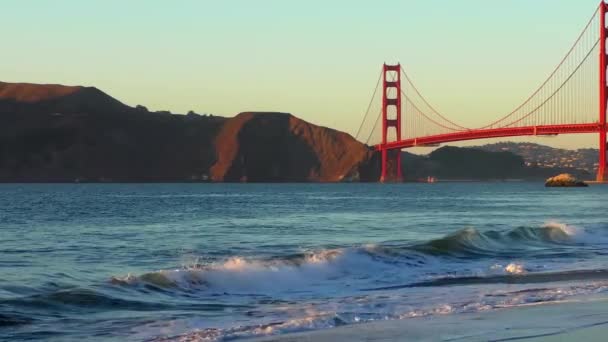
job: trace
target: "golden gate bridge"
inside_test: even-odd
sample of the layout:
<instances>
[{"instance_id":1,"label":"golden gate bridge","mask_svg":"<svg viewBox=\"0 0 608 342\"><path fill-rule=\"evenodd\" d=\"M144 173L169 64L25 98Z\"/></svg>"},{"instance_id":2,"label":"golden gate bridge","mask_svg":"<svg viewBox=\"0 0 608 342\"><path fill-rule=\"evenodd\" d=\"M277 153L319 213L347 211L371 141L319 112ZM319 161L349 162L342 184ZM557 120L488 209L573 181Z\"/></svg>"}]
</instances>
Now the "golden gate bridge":
<instances>
[{"instance_id":1,"label":"golden gate bridge","mask_svg":"<svg viewBox=\"0 0 608 342\"><path fill-rule=\"evenodd\" d=\"M372 146L381 153L381 181L402 181L401 158L401 149L419 146L434 146L443 143L479 139L521 136L547 136L567 134L597 133L599 137L599 161L597 173L597 181L606 181L606 160L607 126L606 118L607 90L606 14L608 6L603 0L569 50L546 79L532 94L508 113L495 116L499 118L481 127L472 128L460 125L436 109L417 88L408 74L400 65L383 65L373 95L356 136L360 140Z\"/></svg>"}]
</instances>

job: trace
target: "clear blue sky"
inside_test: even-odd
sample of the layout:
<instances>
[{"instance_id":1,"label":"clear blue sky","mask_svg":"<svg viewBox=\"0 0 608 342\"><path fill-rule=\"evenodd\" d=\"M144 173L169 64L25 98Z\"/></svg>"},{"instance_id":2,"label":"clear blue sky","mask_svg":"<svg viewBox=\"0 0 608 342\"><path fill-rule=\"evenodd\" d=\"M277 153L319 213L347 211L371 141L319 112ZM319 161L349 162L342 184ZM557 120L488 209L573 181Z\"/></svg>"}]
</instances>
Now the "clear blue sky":
<instances>
[{"instance_id":1,"label":"clear blue sky","mask_svg":"<svg viewBox=\"0 0 608 342\"><path fill-rule=\"evenodd\" d=\"M178 1L140 0L44 0L34 1L4 0L0 14L2 44L0 70L0 80L12 82L55 83L96 86L129 105L143 104L154 110L189 111L230 116L242 111L261 110L290 112L309 121L353 133L357 128L383 62L401 62L430 100L443 111L453 115L466 125L480 125L510 110L543 80L568 49L598 4L598 0L518 0L498 1L476 0L442 1L415 0L361 1L186 0ZM569 147L596 146L596 136L581 136L539 141Z\"/></svg>"}]
</instances>

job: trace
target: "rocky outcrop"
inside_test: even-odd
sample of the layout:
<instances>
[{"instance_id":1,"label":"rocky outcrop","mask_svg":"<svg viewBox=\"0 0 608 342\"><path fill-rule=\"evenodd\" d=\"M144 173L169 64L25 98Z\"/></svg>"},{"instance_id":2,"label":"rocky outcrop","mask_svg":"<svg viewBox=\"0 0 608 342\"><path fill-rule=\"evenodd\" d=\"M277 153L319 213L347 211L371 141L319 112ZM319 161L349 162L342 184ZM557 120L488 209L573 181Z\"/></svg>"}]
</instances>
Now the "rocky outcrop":
<instances>
[{"instance_id":1,"label":"rocky outcrop","mask_svg":"<svg viewBox=\"0 0 608 342\"><path fill-rule=\"evenodd\" d=\"M579 180L570 174L561 174L554 177L547 179L545 185L547 187L587 187L588 185L584 182Z\"/></svg>"}]
</instances>

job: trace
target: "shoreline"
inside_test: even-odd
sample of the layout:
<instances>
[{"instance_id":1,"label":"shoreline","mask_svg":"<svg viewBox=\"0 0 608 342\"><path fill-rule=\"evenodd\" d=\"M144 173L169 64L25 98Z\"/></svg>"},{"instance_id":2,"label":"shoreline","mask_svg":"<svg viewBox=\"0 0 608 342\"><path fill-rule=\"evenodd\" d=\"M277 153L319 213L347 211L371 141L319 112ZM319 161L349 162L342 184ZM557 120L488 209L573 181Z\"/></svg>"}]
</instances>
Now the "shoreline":
<instances>
[{"instance_id":1,"label":"shoreline","mask_svg":"<svg viewBox=\"0 0 608 342\"><path fill-rule=\"evenodd\" d=\"M80 181L74 180L60 180L12 181L0 180L0 185L33 185L56 184L60 185L71 184L169 184L385 184L379 181L287 181L283 182L279 181L273 182L237 182L227 181L223 182L206 180L178 179L143 180L84 180ZM546 179L527 178L517 179L438 179L433 182L409 180L408 181L389 183L392 184L422 184L455 183L533 183L544 184ZM590 185L608 185L608 181L586 180L581 180Z\"/></svg>"},{"instance_id":2,"label":"shoreline","mask_svg":"<svg viewBox=\"0 0 608 342\"><path fill-rule=\"evenodd\" d=\"M608 331L608 297L601 296L567 301L525 305L482 312L450 315L429 316L398 320L370 322L337 327L328 329L246 339L251 342L332 342L345 341L354 342L423 341L518 341L543 342L579 340L584 341L605 341Z\"/></svg>"}]
</instances>

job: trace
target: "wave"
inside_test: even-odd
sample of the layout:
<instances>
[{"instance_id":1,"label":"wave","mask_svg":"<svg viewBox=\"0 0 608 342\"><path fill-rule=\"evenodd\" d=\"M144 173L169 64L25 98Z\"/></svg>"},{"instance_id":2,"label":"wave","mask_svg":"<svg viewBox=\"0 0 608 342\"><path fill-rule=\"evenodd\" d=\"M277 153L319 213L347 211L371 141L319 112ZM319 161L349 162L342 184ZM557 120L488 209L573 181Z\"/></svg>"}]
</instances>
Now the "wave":
<instances>
[{"instance_id":1,"label":"wave","mask_svg":"<svg viewBox=\"0 0 608 342\"><path fill-rule=\"evenodd\" d=\"M520 227L506 231L479 231L474 228L466 228L444 237L414 246L415 250L434 255L444 255L463 256L478 255L499 256L503 254L511 255L515 252L527 252L533 247L552 247L546 245L564 245L582 243L586 232L582 229L560 223L552 222L538 227Z\"/></svg>"},{"instance_id":2,"label":"wave","mask_svg":"<svg viewBox=\"0 0 608 342\"><path fill-rule=\"evenodd\" d=\"M480 285L503 284L527 284L580 281L608 281L608 269L595 269L593 270L579 270L556 272L548 272L521 274L515 274L495 275L482 277L480 276L456 277L444 277L431 280L402 285L398 285L368 289L364 289L364 291L371 291L401 289L405 288L428 287L453 286L460 285Z\"/></svg>"},{"instance_id":3,"label":"wave","mask_svg":"<svg viewBox=\"0 0 608 342\"><path fill-rule=\"evenodd\" d=\"M119 308L133 310L156 310L165 308L162 304L123 299L118 298L95 290L80 288L74 288L70 289L63 289L40 294L14 298L0 301L0 305L9 305L17 307L39 308L64 307L68 306L75 307L104 309L102 308L112 309Z\"/></svg>"},{"instance_id":4,"label":"wave","mask_svg":"<svg viewBox=\"0 0 608 342\"><path fill-rule=\"evenodd\" d=\"M441 238L417 244L402 244L388 243L329 249L299 254L278 256L264 259L248 258L237 256L206 264L197 263L177 269L156 271L139 275L116 276L111 278L111 283L118 285L132 285L158 289L195 290L202 289L219 293L253 293L266 292L273 293L281 290L306 291L333 280L344 279L349 280L349 286L369 286L369 279L383 281L385 277L393 277L393 283L405 280L410 281L408 286L413 286L419 278L432 273L435 278L449 272L451 277L458 276L460 269L464 273L471 272L467 265L462 263L462 259L480 260L502 258L506 260L545 257L568 256L577 251L574 247L590 239L589 234L582 229L558 223L549 223L536 227L521 227L504 231L479 231L473 228L467 228ZM486 265L482 276L522 275L532 270L517 262L509 261L505 265L495 264ZM459 264L450 264L450 258L454 258Z\"/></svg>"},{"instance_id":5,"label":"wave","mask_svg":"<svg viewBox=\"0 0 608 342\"><path fill-rule=\"evenodd\" d=\"M179 269L157 271L143 274L139 276L129 275L121 277L113 277L109 280L114 284L123 285L150 286L154 288L165 289L171 288L180 290L203 289L234 293L271 292L288 288L301 288L312 285L322 280L351 275L357 271L365 273L375 268L383 267L382 263L370 257L359 248L344 248L323 250L316 252L263 260L248 259L243 257L232 257L222 261L205 265L197 264Z\"/></svg>"},{"instance_id":6,"label":"wave","mask_svg":"<svg viewBox=\"0 0 608 342\"><path fill-rule=\"evenodd\" d=\"M82 288L70 288L34 295L26 296L3 300L0 300L0 308L5 307L12 307L24 309L42 309L47 310L53 308L58 310L70 308L78 309L103 310L107 310L112 311L117 309L133 311L151 311L179 309L184 310L207 311L221 311L227 308L249 308L249 306L244 305L209 303L175 302L163 302L158 300L158 298L151 298L151 300L138 300L128 293L114 293L112 294L97 290ZM22 322L28 323L28 318L14 313L8 315L0 312L0 326L4 324L18 324Z\"/></svg>"},{"instance_id":7,"label":"wave","mask_svg":"<svg viewBox=\"0 0 608 342\"><path fill-rule=\"evenodd\" d=\"M414 318L466 313L476 313L498 309L510 308L564 302L587 295L598 295L608 291L608 282L597 282L591 284L573 285L558 287L528 288L521 290L502 290L487 292L482 296L469 296L441 297L446 301L429 304L421 304L417 307L401 306L402 297L393 297L392 305L379 310L370 310L363 305L356 305L363 310L338 310L334 307L309 307L299 316L257 324L245 324L236 326L219 328L208 328L202 327L186 333L173 335L159 334L164 337L151 337L149 341L221 341L260 337L331 328L348 325L378 321L401 320ZM361 304L364 299L360 296L356 298L357 304ZM371 297L367 299L377 303L378 298Z\"/></svg>"}]
</instances>

